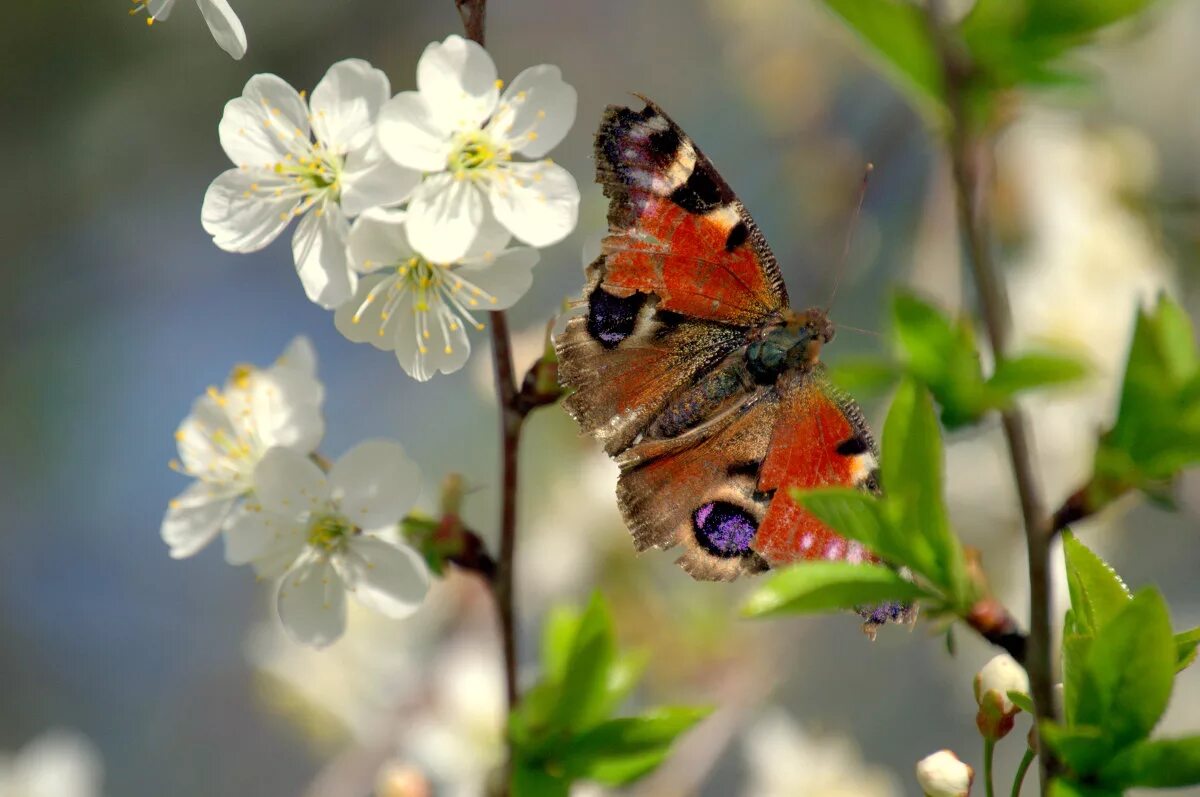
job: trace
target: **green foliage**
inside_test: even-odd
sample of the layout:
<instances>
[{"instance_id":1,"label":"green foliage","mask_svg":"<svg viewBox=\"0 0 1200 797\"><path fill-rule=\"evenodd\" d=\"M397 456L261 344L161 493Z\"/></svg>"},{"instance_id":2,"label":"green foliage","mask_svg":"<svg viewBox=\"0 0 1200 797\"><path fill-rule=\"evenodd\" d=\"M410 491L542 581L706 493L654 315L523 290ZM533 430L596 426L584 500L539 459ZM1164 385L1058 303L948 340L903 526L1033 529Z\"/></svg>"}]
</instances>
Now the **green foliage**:
<instances>
[{"instance_id":1,"label":"green foliage","mask_svg":"<svg viewBox=\"0 0 1200 797\"><path fill-rule=\"evenodd\" d=\"M1118 794L1132 786L1182 786L1200 782L1200 739L1149 740L1150 734L1167 707L1176 672L1194 652L1200 637L1198 630L1173 635L1165 602L1154 588L1145 588L1132 595L1111 567L1069 533L1063 535L1071 607L1066 617L1063 642L1064 724L1044 723L1039 727L1043 737L1069 770L1056 788L1055 794Z\"/></svg>"},{"instance_id":2,"label":"green foliage","mask_svg":"<svg viewBox=\"0 0 1200 797\"><path fill-rule=\"evenodd\" d=\"M567 795L572 781L589 780L610 786L623 786L652 771L665 759L674 740L706 716L710 709L693 707L656 708L634 717L612 718L638 682L646 662L644 655L619 652L610 615L602 599L596 594L582 614L560 609L553 611L545 624L542 643L543 678L527 694L509 718L509 733L513 751L512 793L517 797L528 795Z\"/></svg>"},{"instance_id":3,"label":"green foliage","mask_svg":"<svg viewBox=\"0 0 1200 797\"><path fill-rule=\"evenodd\" d=\"M970 325L964 321L953 322L931 304L911 294L900 293L894 299L892 309L894 335L899 346L901 360L907 372L928 386L941 407L941 420L948 430L977 422L986 412L1009 408L1018 393L1074 382L1087 375L1087 368L1075 359L1047 352L1032 352L1000 360L990 378L984 377L977 345Z\"/></svg>"},{"instance_id":4,"label":"green foliage","mask_svg":"<svg viewBox=\"0 0 1200 797\"><path fill-rule=\"evenodd\" d=\"M816 561L797 565L777 573L755 592L743 608L743 613L748 616L825 612L837 609L855 609L861 606L890 601L908 601L931 596L915 584L889 569L881 567L866 567L846 562L830 562Z\"/></svg>"}]
</instances>

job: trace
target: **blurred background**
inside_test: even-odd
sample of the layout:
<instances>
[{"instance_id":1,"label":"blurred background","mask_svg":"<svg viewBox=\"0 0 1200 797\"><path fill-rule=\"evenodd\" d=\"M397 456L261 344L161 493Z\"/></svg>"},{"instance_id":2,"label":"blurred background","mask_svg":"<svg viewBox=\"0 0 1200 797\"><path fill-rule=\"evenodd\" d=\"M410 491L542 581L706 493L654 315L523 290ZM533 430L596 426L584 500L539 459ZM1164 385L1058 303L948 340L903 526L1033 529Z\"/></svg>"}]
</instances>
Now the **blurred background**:
<instances>
[{"instance_id":1,"label":"blurred background","mask_svg":"<svg viewBox=\"0 0 1200 797\"><path fill-rule=\"evenodd\" d=\"M327 390L324 453L334 458L367 436L396 438L422 466L431 511L442 474L459 470L475 488L465 515L486 537L494 533L498 453L485 335L464 371L420 385L403 375L391 355L345 341L327 313L305 300L285 239L252 256L222 253L199 226L203 190L227 164L215 134L222 107L254 72L274 72L298 88L312 87L334 60L362 56L389 73L394 92L413 87L416 61L426 43L462 31L452 1L232 0L248 32L249 54L235 63L214 44L195 6L184 0L168 22L149 28L119 3L11 3L0 31L0 151L8 153L16 182L1 195L0 379L0 751L14 752L50 729L71 729L92 741L107 795L369 795L398 797L419 771L441 795L477 795L488 769L500 760L501 672L490 607L478 582L457 574L436 585L425 609L404 623L352 612L348 636L321 654L290 645L271 622L266 587L224 563L219 544L186 561L171 561L157 531L168 500L188 483L168 468L175 428L198 394L240 362L269 364L298 333L314 341ZM582 285L581 248L604 230L604 201L591 180L591 134L606 103L635 103L629 91L653 97L692 135L742 197L775 249L798 306L828 301L865 161L876 167L833 312L835 322L883 333L890 287L909 283L953 309L965 301L946 165L921 121L836 21L810 0L508 1L491 3L487 43L504 78L536 63L557 63L580 94L577 124L554 157L576 175L584 194L577 233L544 253L533 289L511 313L521 366L534 360L545 320ZM946 745L979 766L970 678L993 652L963 632L954 659L926 628L885 628L871 644L850 615L749 623L735 615L749 584L694 584L662 552L635 556L612 497L616 471L558 408L535 414L525 436L518 582L524 658L534 678L539 623L547 607L602 591L614 606L619 637L652 657L641 702L712 703L721 710L684 740L666 767L630 793L661 795L916 795L912 763ZM1021 342L1059 345L1087 357L1096 374L1079 388L1030 399L1041 472L1051 504L1059 501L1087 475L1095 431L1111 418L1135 306L1164 288L1200 310L1200 98L1200 1L1164 0L1135 22L1110 31L1085 56L1097 79L1088 91L1029 98L1000 142L997 167L997 225ZM1200 625L1200 478L1183 481L1177 513L1129 503L1077 528L1133 586L1160 584L1179 628ZM950 438L948 492L958 530L980 549L1001 597L1024 615L1024 551L1000 436L988 426ZM1175 732L1200 728L1200 667L1182 675L1165 725ZM881 351L883 338L843 330L827 359ZM1023 718L997 765L1009 773L1023 749ZM861 397L878 429L885 397Z\"/></svg>"}]
</instances>

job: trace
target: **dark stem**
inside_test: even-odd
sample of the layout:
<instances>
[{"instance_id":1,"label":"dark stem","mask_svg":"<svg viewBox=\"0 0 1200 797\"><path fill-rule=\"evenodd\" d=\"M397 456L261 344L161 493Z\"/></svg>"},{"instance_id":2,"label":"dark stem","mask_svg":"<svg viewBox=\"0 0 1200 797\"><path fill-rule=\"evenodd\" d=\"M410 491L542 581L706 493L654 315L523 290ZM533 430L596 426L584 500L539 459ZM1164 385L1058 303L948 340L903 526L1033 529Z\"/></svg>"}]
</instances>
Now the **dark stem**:
<instances>
[{"instance_id":1,"label":"dark stem","mask_svg":"<svg viewBox=\"0 0 1200 797\"><path fill-rule=\"evenodd\" d=\"M945 93L951 117L948 137L960 225L967 248L987 335L996 359L1002 358L1007 350L1011 321L1008 299L990 251L985 197L987 185L980 175L990 143L985 135L976 136L968 111L966 94L972 66L943 28L940 0L930 0L929 7L935 40L939 46L945 83ZM1051 650L1049 558L1050 524L1035 477L1030 438L1023 413L1015 407L1000 415L1021 505L1028 556L1031 612L1026 663L1038 720L1054 719ZM1057 767L1038 735L1042 794L1048 793L1050 777Z\"/></svg>"},{"instance_id":2,"label":"dark stem","mask_svg":"<svg viewBox=\"0 0 1200 797\"><path fill-rule=\"evenodd\" d=\"M493 312L491 318L494 370L501 425L502 501L500 521L500 541L494 588L500 619L506 672L506 693L510 712L518 700L516 677L517 663L513 592L513 563L515 547L517 498L518 492L518 448L523 416L516 408L517 395L514 380L510 338L505 313Z\"/></svg>"}]
</instances>

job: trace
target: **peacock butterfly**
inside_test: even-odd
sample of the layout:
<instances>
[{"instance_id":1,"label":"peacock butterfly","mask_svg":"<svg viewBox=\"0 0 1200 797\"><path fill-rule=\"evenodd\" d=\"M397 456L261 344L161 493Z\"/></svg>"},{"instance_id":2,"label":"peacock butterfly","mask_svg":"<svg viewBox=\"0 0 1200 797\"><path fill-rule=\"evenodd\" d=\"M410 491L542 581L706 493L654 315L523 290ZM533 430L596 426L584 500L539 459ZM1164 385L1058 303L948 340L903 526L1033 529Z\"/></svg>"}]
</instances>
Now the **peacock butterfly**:
<instances>
[{"instance_id":1,"label":"peacock butterfly","mask_svg":"<svg viewBox=\"0 0 1200 797\"><path fill-rule=\"evenodd\" d=\"M679 563L693 578L725 581L808 558L877 563L878 559L860 544L837 535L792 500L789 489L845 484L878 493L877 448L858 405L831 385L817 356L833 337L834 327L821 309L792 310L775 256L743 204L689 137L653 102L640 111L610 105L594 139L598 181L609 199L609 230L599 257L586 268L585 311L570 320L556 342L560 379L574 391L564 402L569 413L619 462L618 502L638 550L682 546ZM909 620L913 612L908 605L887 604L861 609L868 626Z\"/></svg>"}]
</instances>

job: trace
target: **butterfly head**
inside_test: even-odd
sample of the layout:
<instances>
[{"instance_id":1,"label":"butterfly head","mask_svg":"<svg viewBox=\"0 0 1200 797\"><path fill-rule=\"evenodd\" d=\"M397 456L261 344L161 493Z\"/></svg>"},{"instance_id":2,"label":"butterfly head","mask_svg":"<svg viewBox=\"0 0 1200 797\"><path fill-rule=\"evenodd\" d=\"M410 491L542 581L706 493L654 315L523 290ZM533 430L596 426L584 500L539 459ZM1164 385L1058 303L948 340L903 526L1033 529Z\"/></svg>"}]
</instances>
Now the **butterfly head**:
<instances>
[{"instance_id":1,"label":"butterfly head","mask_svg":"<svg viewBox=\"0 0 1200 797\"><path fill-rule=\"evenodd\" d=\"M773 383L782 372L799 368L810 368L817 362L822 346L834 338L834 327L822 310L814 308L798 313L787 308L778 324L765 328L757 339L748 346L746 352L747 366L757 382L764 384Z\"/></svg>"}]
</instances>

